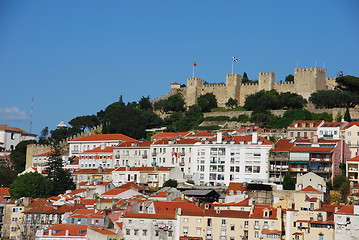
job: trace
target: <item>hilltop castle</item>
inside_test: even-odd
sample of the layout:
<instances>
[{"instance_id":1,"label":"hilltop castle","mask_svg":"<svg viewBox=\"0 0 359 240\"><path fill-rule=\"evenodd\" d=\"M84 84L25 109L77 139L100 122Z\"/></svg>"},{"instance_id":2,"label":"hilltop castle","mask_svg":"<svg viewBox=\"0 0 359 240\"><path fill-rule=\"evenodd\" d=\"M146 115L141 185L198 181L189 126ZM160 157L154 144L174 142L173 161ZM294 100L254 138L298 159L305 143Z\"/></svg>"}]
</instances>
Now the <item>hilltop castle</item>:
<instances>
[{"instance_id":1,"label":"hilltop castle","mask_svg":"<svg viewBox=\"0 0 359 240\"><path fill-rule=\"evenodd\" d=\"M183 87L178 83L171 83L171 91L168 96L178 92L182 93L188 107L195 104L199 96L208 93L212 93L217 97L218 106L224 107L229 98L236 99L239 105L244 105L246 96L253 94L261 90L270 90L274 89L280 92L289 92L296 93L308 99L311 94L319 90L327 90L334 89L336 83L334 77L326 77L326 69L315 67L308 68L294 68L294 82L275 82L275 72L259 72L258 83L242 83L242 76L239 74L226 74L226 83L218 84L204 84L204 79L198 78L187 78L187 86Z\"/></svg>"}]
</instances>

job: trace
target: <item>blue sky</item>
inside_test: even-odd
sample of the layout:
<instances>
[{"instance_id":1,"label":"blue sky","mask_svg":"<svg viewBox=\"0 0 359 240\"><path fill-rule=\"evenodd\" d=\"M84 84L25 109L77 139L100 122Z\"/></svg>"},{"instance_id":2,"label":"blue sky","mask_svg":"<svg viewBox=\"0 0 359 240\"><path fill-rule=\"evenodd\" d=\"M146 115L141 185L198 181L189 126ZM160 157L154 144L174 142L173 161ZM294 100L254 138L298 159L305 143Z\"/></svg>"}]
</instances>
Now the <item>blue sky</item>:
<instances>
[{"instance_id":1,"label":"blue sky","mask_svg":"<svg viewBox=\"0 0 359 240\"><path fill-rule=\"evenodd\" d=\"M150 95L152 99L167 94L172 82L186 83L186 79L192 75L192 62L197 61L196 77L200 77L211 83L225 82L225 74L231 73L231 56L237 56L236 73L247 72L250 79L258 79L258 72L275 72L277 81L283 80L288 74L293 74L294 67L312 67L316 65L327 69L327 76L335 76L341 69L346 74L359 76L359 1L354 0L332 1L294 1L282 0L270 1L266 0L248 1L239 0L217 1L202 0L194 1L185 0L177 1L152 1L144 0L132 1L36 0L32 1L0 0L0 124L6 124L29 131L30 125L31 99L34 99L32 132L37 134L46 126L53 130L62 119L66 122L77 116L94 114L117 100L121 94L125 102L138 101L141 97Z\"/></svg>"}]
</instances>

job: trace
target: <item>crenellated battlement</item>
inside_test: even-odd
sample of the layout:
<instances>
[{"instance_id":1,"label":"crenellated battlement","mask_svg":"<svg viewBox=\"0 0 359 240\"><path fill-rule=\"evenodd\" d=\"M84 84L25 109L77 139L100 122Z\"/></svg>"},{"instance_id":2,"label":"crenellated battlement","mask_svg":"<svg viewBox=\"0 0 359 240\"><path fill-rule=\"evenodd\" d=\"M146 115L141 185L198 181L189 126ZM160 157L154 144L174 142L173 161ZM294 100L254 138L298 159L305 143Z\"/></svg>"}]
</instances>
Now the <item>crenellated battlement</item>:
<instances>
[{"instance_id":1,"label":"crenellated battlement","mask_svg":"<svg viewBox=\"0 0 359 240\"><path fill-rule=\"evenodd\" d=\"M260 84L258 83L242 83L241 86L257 86Z\"/></svg>"},{"instance_id":2,"label":"crenellated battlement","mask_svg":"<svg viewBox=\"0 0 359 240\"><path fill-rule=\"evenodd\" d=\"M327 70L319 67L308 67L306 68L295 68L295 70L293 71L298 72L313 71L323 72L325 73L326 71Z\"/></svg>"},{"instance_id":3,"label":"crenellated battlement","mask_svg":"<svg viewBox=\"0 0 359 240\"><path fill-rule=\"evenodd\" d=\"M326 80L329 81L335 81L336 79L336 77L326 77Z\"/></svg>"},{"instance_id":4,"label":"crenellated battlement","mask_svg":"<svg viewBox=\"0 0 359 240\"><path fill-rule=\"evenodd\" d=\"M285 82L282 81L280 82L275 82L274 85L295 85L295 82L293 81L286 82L284 81Z\"/></svg>"},{"instance_id":5,"label":"crenellated battlement","mask_svg":"<svg viewBox=\"0 0 359 240\"><path fill-rule=\"evenodd\" d=\"M259 72L259 75L264 76L268 76L272 74L272 72Z\"/></svg>"},{"instance_id":6,"label":"crenellated battlement","mask_svg":"<svg viewBox=\"0 0 359 240\"><path fill-rule=\"evenodd\" d=\"M212 83L210 84L204 84L203 87L205 88L208 87L206 88L211 87L224 87L227 85L223 83Z\"/></svg>"}]
</instances>

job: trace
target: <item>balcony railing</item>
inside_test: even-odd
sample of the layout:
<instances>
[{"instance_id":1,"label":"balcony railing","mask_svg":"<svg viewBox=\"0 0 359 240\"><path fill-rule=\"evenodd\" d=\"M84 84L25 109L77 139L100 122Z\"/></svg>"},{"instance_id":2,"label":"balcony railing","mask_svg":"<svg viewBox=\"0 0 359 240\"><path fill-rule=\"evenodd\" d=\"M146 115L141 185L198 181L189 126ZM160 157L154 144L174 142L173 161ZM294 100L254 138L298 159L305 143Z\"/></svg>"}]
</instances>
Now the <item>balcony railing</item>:
<instances>
[{"instance_id":1,"label":"balcony railing","mask_svg":"<svg viewBox=\"0 0 359 240\"><path fill-rule=\"evenodd\" d=\"M331 160L328 158L311 158L311 161L319 161L324 162L322 161L327 162L328 162Z\"/></svg>"},{"instance_id":2,"label":"balcony railing","mask_svg":"<svg viewBox=\"0 0 359 240\"><path fill-rule=\"evenodd\" d=\"M157 154L158 153L154 152L153 151L152 156L157 156Z\"/></svg>"},{"instance_id":3,"label":"balcony railing","mask_svg":"<svg viewBox=\"0 0 359 240\"><path fill-rule=\"evenodd\" d=\"M146 154L142 155L142 158L148 158L148 156L149 155Z\"/></svg>"}]
</instances>

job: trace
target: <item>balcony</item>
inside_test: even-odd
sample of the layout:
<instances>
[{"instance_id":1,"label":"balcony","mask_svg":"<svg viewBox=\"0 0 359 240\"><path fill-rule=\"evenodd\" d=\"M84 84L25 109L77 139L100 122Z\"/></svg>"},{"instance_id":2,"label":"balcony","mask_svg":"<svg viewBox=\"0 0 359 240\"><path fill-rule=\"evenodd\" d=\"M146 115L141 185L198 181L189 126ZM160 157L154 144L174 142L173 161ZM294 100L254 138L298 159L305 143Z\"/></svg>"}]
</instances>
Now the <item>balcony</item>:
<instances>
[{"instance_id":1,"label":"balcony","mask_svg":"<svg viewBox=\"0 0 359 240\"><path fill-rule=\"evenodd\" d=\"M157 156L157 154L158 153L154 152L153 151L152 156Z\"/></svg>"},{"instance_id":2,"label":"balcony","mask_svg":"<svg viewBox=\"0 0 359 240\"><path fill-rule=\"evenodd\" d=\"M144 159L149 157L147 156L149 155L146 154L142 155L143 160Z\"/></svg>"},{"instance_id":3,"label":"balcony","mask_svg":"<svg viewBox=\"0 0 359 240\"><path fill-rule=\"evenodd\" d=\"M358 172L358 168L348 168L348 172Z\"/></svg>"},{"instance_id":4,"label":"balcony","mask_svg":"<svg viewBox=\"0 0 359 240\"><path fill-rule=\"evenodd\" d=\"M185 156L185 152L181 152L180 154L181 156Z\"/></svg>"},{"instance_id":5,"label":"balcony","mask_svg":"<svg viewBox=\"0 0 359 240\"><path fill-rule=\"evenodd\" d=\"M328 162L331 160L328 158L311 158L311 161L317 161L324 162Z\"/></svg>"},{"instance_id":6,"label":"balcony","mask_svg":"<svg viewBox=\"0 0 359 240\"><path fill-rule=\"evenodd\" d=\"M184 162L180 162L179 165L181 166L185 166L185 163Z\"/></svg>"},{"instance_id":7,"label":"balcony","mask_svg":"<svg viewBox=\"0 0 359 240\"><path fill-rule=\"evenodd\" d=\"M328 167L320 167L316 169L311 169L312 172L329 172L330 170L330 168Z\"/></svg>"},{"instance_id":8,"label":"balcony","mask_svg":"<svg viewBox=\"0 0 359 240\"><path fill-rule=\"evenodd\" d=\"M116 160L117 159L121 158L120 157L119 153L118 155L115 155Z\"/></svg>"},{"instance_id":9,"label":"balcony","mask_svg":"<svg viewBox=\"0 0 359 240\"><path fill-rule=\"evenodd\" d=\"M295 172L308 172L308 168L290 168L290 171Z\"/></svg>"},{"instance_id":10,"label":"balcony","mask_svg":"<svg viewBox=\"0 0 359 240\"><path fill-rule=\"evenodd\" d=\"M254 225L254 229L260 229L260 226L258 225Z\"/></svg>"}]
</instances>

